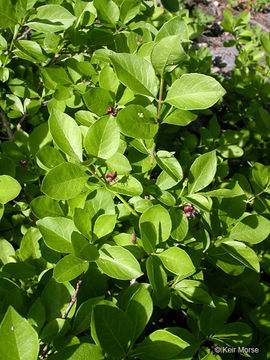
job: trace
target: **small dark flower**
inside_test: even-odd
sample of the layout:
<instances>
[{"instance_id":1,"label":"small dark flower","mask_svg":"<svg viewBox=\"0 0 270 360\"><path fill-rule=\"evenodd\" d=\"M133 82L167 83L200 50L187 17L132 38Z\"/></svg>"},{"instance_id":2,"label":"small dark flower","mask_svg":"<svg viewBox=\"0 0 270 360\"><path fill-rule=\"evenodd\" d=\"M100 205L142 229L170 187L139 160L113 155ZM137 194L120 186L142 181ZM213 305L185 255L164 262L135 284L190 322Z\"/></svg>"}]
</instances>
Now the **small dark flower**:
<instances>
[{"instance_id":1,"label":"small dark flower","mask_svg":"<svg viewBox=\"0 0 270 360\"><path fill-rule=\"evenodd\" d=\"M113 174L109 172L109 173L106 174L106 179L109 184L111 181L116 181L117 173L118 172L114 172Z\"/></svg>"},{"instance_id":2,"label":"small dark flower","mask_svg":"<svg viewBox=\"0 0 270 360\"><path fill-rule=\"evenodd\" d=\"M184 209L185 216L189 218L189 217L193 216L191 217L196 218L196 214L198 213L196 209L195 210L192 204L189 205L185 206Z\"/></svg>"},{"instance_id":3,"label":"small dark flower","mask_svg":"<svg viewBox=\"0 0 270 360\"><path fill-rule=\"evenodd\" d=\"M28 165L26 161L20 160L20 163L22 167L27 168L28 168Z\"/></svg>"},{"instance_id":4,"label":"small dark flower","mask_svg":"<svg viewBox=\"0 0 270 360\"><path fill-rule=\"evenodd\" d=\"M142 38L138 38L136 35L136 41L137 43L141 43L142 42Z\"/></svg>"},{"instance_id":5,"label":"small dark flower","mask_svg":"<svg viewBox=\"0 0 270 360\"><path fill-rule=\"evenodd\" d=\"M133 232L131 235L132 240L131 238L131 242L134 244L136 244L136 236Z\"/></svg>"},{"instance_id":6,"label":"small dark flower","mask_svg":"<svg viewBox=\"0 0 270 360\"><path fill-rule=\"evenodd\" d=\"M107 114L109 114L113 116L116 116L117 114L117 110L113 107L110 106L108 110L107 109Z\"/></svg>"}]
</instances>

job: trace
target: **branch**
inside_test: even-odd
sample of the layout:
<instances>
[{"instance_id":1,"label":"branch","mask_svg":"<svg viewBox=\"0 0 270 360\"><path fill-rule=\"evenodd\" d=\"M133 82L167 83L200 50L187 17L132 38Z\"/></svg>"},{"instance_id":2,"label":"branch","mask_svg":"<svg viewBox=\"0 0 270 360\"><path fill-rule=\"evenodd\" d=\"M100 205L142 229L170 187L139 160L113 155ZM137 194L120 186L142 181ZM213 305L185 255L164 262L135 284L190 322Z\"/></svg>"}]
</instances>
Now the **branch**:
<instances>
[{"instance_id":1,"label":"branch","mask_svg":"<svg viewBox=\"0 0 270 360\"><path fill-rule=\"evenodd\" d=\"M19 121L16 127L16 129L14 133L14 136L15 134L21 127L21 125L28 115L26 112L25 112L22 117Z\"/></svg>"},{"instance_id":2,"label":"branch","mask_svg":"<svg viewBox=\"0 0 270 360\"><path fill-rule=\"evenodd\" d=\"M73 296L71 298L70 302L68 306L61 317L63 319L65 319L68 315L77 298L77 296L80 286L82 282L82 280L83 274L82 274L77 282L76 287L76 289Z\"/></svg>"},{"instance_id":3,"label":"branch","mask_svg":"<svg viewBox=\"0 0 270 360\"><path fill-rule=\"evenodd\" d=\"M25 36L26 35L33 29L28 28L16 39L17 41L23 39Z\"/></svg>"},{"instance_id":4,"label":"branch","mask_svg":"<svg viewBox=\"0 0 270 360\"><path fill-rule=\"evenodd\" d=\"M13 141L13 136L12 132L10 128L10 126L5 113L0 106L0 116L2 120L3 124L4 128L5 127L8 137L9 140L12 141Z\"/></svg>"}]
</instances>

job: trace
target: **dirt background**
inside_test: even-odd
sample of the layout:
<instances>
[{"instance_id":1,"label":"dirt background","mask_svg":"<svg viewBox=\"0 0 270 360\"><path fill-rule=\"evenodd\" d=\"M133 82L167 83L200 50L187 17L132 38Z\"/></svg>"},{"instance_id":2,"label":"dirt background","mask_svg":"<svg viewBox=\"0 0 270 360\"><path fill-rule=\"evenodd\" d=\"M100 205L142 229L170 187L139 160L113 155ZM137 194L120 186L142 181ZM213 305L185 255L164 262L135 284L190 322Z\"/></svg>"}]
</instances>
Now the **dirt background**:
<instances>
[{"instance_id":1,"label":"dirt background","mask_svg":"<svg viewBox=\"0 0 270 360\"><path fill-rule=\"evenodd\" d=\"M186 1L187 5L190 7L196 6L206 13L211 15L215 18L214 22L208 25L206 29L197 40L198 46L202 46L209 47L213 60L213 65L212 72L218 72L227 73L235 66L234 59L238 53L235 47L224 47L223 43L228 41L233 38L230 34L223 31L219 24L223 19L223 10L228 9L232 11L233 16L237 16L240 12L246 11L250 11L251 19L250 24L260 26L263 31L270 32L270 0L268 0L269 4L259 11L253 11L252 6L252 0L239 1L233 9L226 0L195 0L193 1ZM257 1L253 0L254 5Z\"/></svg>"}]
</instances>

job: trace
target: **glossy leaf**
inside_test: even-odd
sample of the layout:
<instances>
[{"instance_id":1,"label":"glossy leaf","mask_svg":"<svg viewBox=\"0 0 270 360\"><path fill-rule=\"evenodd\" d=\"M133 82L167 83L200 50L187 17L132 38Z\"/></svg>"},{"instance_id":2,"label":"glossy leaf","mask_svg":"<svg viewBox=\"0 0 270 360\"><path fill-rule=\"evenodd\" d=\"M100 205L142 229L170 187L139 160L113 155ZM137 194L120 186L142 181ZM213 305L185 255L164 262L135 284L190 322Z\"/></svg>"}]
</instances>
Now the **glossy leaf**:
<instances>
[{"instance_id":1,"label":"glossy leaf","mask_svg":"<svg viewBox=\"0 0 270 360\"><path fill-rule=\"evenodd\" d=\"M63 163L50 170L43 180L41 190L48 196L56 200L66 200L71 199L75 197L80 194L88 178L86 174L80 166L70 163Z\"/></svg>"},{"instance_id":2,"label":"glossy leaf","mask_svg":"<svg viewBox=\"0 0 270 360\"><path fill-rule=\"evenodd\" d=\"M0 202L1 204L5 204L18 196L21 190L21 187L17 180L16 181L13 177L6 175L1 175L0 178Z\"/></svg>"},{"instance_id":3,"label":"glossy leaf","mask_svg":"<svg viewBox=\"0 0 270 360\"><path fill-rule=\"evenodd\" d=\"M212 106L225 94L225 90L223 88L215 79L211 77L206 75L193 73L194 74L185 74L183 75L173 83L167 94L165 101L179 109L186 110L197 110L204 109L208 108Z\"/></svg>"},{"instance_id":4,"label":"glossy leaf","mask_svg":"<svg viewBox=\"0 0 270 360\"><path fill-rule=\"evenodd\" d=\"M158 90L157 85L157 81L154 70L152 66L149 62L137 55L133 54L127 54L122 53L110 55L110 58L114 67L119 80L126 86L134 92L134 93L151 96L156 96Z\"/></svg>"},{"instance_id":5,"label":"glossy leaf","mask_svg":"<svg viewBox=\"0 0 270 360\"><path fill-rule=\"evenodd\" d=\"M130 105L125 108L121 110L117 116L117 122L122 133L125 135L133 138L150 139L154 137L158 130L158 126L152 113L146 109L142 106L138 105Z\"/></svg>"},{"instance_id":6,"label":"glossy leaf","mask_svg":"<svg viewBox=\"0 0 270 360\"><path fill-rule=\"evenodd\" d=\"M98 266L104 273L113 278L124 280L130 280L135 279L143 275L139 264L131 252L124 248L119 246L105 246L100 251L100 257L96 262Z\"/></svg>"},{"instance_id":7,"label":"glossy leaf","mask_svg":"<svg viewBox=\"0 0 270 360\"><path fill-rule=\"evenodd\" d=\"M172 247L168 249L159 254L158 255L162 262L165 268L175 274L181 277L181 279L182 279L194 273L195 272L195 268L190 257L189 256L184 250L176 247Z\"/></svg>"},{"instance_id":8,"label":"glossy leaf","mask_svg":"<svg viewBox=\"0 0 270 360\"><path fill-rule=\"evenodd\" d=\"M87 270L88 266L88 263L70 254L64 257L56 264L53 275L56 281L61 283L75 279L77 277Z\"/></svg>"},{"instance_id":9,"label":"glossy leaf","mask_svg":"<svg viewBox=\"0 0 270 360\"><path fill-rule=\"evenodd\" d=\"M99 17L101 21L103 21L108 24L115 25L118 20L119 20L120 12L118 6L111 0L94 0L94 5L97 10L98 16Z\"/></svg>"},{"instance_id":10,"label":"glossy leaf","mask_svg":"<svg viewBox=\"0 0 270 360\"><path fill-rule=\"evenodd\" d=\"M7 311L4 318L1 323L0 328L0 354L1 358L5 359L16 360L18 359L23 360L36 360L39 352L39 344L38 337L36 332L27 321L27 320L20 316L12 306L10 306Z\"/></svg>"},{"instance_id":11,"label":"glossy leaf","mask_svg":"<svg viewBox=\"0 0 270 360\"><path fill-rule=\"evenodd\" d=\"M88 131L85 138L85 148L88 154L104 159L108 159L115 154L119 146L120 138L120 133L117 123L116 125L116 120L112 117L102 117L91 126Z\"/></svg>"}]
</instances>

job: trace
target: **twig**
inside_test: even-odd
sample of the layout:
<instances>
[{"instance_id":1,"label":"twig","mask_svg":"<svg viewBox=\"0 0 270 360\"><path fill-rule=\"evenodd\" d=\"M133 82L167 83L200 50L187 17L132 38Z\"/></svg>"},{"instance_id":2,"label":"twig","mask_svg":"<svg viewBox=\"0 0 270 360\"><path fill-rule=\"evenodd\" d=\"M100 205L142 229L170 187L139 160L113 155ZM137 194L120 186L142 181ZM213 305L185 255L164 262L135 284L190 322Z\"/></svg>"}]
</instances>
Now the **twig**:
<instances>
[{"instance_id":1,"label":"twig","mask_svg":"<svg viewBox=\"0 0 270 360\"><path fill-rule=\"evenodd\" d=\"M21 127L21 125L28 115L26 112L25 112L22 117L18 123L16 127L16 129L14 133L14 136L15 134Z\"/></svg>"},{"instance_id":2,"label":"twig","mask_svg":"<svg viewBox=\"0 0 270 360\"><path fill-rule=\"evenodd\" d=\"M117 198L129 209L132 214L138 218L140 217L140 216L121 195L117 192L113 190L113 186L112 189L103 179L98 176L96 172L92 171L89 167L88 169L89 171L92 175L94 177L101 183L110 191L114 193Z\"/></svg>"},{"instance_id":3,"label":"twig","mask_svg":"<svg viewBox=\"0 0 270 360\"><path fill-rule=\"evenodd\" d=\"M3 124L4 128L5 127L8 137L9 140L12 141L13 141L13 137L12 130L11 132L10 126L5 113L4 112L0 106L0 116L2 120Z\"/></svg>"},{"instance_id":4,"label":"twig","mask_svg":"<svg viewBox=\"0 0 270 360\"><path fill-rule=\"evenodd\" d=\"M23 35L21 35L16 39L17 41L23 39L25 36L26 35L33 29L28 28L21 34Z\"/></svg>"},{"instance_id":5,"label":"twig","mask_svg":"<svg viewBox=\"0 0 270 360\"><path fill-rule=\"evenodd\" d=\"M82 282L82 280L83 274L82 274L77 282L76 287L76 289L73 296L71 298L70 302L68 306L64 312L61 318L64 319L68 316L69 313L77 298L77 296L80 286Z\"/></svg>"}]
</instances>

